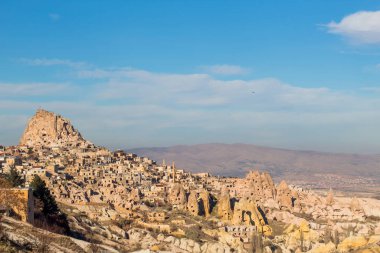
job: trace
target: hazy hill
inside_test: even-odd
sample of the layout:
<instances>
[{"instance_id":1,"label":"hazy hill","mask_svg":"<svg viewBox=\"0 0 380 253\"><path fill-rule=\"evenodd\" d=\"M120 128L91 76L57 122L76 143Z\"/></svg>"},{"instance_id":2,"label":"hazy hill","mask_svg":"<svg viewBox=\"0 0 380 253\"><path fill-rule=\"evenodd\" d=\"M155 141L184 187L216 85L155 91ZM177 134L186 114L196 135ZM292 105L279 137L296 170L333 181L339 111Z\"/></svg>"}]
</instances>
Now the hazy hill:
<instances>
[{"instance_id":1,"label":"hazy hill","mask_svg":"<svg viewBox=\"0 0 380 253\"><path fill-rule=\"evenodd\" d=\"M164 159L168 162L175 161L178 167L184 168L194 172L202 172L206 171L216 175L227 176L244 176L248 170L252 168L269 171L276 178L285 178L290 181L301 183L304 181L310 184L315 183L314 181L325 182L327 187L335 184L341 184L346 180L348 184L362 184L366 185L380 182L380 155L368 155L328 153L309 151L301 151L272 148L243 144L202 144L198 145L185 145L157 148L143 148L128 150L139 155L150 157L160 162ZM325 185L319 184L319 188Z\"/></svg>"}]
</instances>

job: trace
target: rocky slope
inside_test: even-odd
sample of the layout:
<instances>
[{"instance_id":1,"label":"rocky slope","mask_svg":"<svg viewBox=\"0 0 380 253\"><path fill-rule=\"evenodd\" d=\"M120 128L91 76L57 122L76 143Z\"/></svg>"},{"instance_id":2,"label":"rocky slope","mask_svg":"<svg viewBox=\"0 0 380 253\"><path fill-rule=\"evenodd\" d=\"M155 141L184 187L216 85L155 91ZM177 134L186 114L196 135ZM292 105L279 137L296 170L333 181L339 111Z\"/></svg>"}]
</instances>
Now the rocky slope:
<instances>
[{"instance_id":1,"label":"rocky slope","mask_svg":"<svg viewBox=\"0 0 380 253\"><path fill-rule=\"evenodd\" d=\"M72 125L70 121L66 119L61 116L51 112L42 109L38 109L36 113L28 122L25 130L21 138L19 143L20 145L35 146L58 147L68 146L72 146L83 147L90 144L89 142L84 139L81 135Z\"/></svg>"},{"instance_id":2,"label":"rocky slope","mask_svg":"<svg viewBox=\"0 0 380 253\"><path fill-rule=\"evenodd\" d=\"M49 232L45 230L34 227L27 223L19 221L3 216L0 222L1 229L0 233L1 237L0 246L0 252L45 252L68 253L96 252L92 249L96 248L98 252L106 252L115 253L120 252L107 245L91 243L81 240L75 239L71 237L61 235ZM3 242L7 242L4 246Z\"/></svg>"}]
</instances>

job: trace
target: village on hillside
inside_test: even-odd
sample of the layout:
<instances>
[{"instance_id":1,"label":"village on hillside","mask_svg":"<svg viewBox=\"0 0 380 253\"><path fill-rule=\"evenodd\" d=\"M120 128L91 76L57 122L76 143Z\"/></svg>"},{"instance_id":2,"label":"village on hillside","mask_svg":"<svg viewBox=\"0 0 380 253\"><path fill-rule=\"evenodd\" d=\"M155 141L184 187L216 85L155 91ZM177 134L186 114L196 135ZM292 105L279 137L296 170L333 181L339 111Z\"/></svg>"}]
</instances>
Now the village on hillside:
<instances>
[{"instance_id":1,"label":"village on hillside","mask_svg":"<svg viewBox=\"0 0 380 253\"><path fill-rule=\"evenodd\" d=\"M174 162L158 162L119 150L113 151L97 146L83 138L68 120L54 113L39 109L28 123L19 144L15 146L0 146L0 168L2 175L0 194L0 204L2 215L1 241L18 252L31 252L43 246L47 252L132 252L142 250L146 252L222 252L258 252L262 253L297 252L380 252L380 200L364 198L334 196L333 189L324 195L283 182L275 185L270 174L254 169L243 178L218 177L205 173L190 174L185 168L177 168ZM31 231L47 231L43 239L31 239ZM51 239L60 234L65 239L58 242ZM54 209L55 217L47 211L49 204ZM67 251L61 242L71 240ZM20 223L29 225L21 225L30 232L21 233ZM48 192L39 193L45 186ZM20 238L15 235L22 234Z\"/></svg>"}]
</instances>

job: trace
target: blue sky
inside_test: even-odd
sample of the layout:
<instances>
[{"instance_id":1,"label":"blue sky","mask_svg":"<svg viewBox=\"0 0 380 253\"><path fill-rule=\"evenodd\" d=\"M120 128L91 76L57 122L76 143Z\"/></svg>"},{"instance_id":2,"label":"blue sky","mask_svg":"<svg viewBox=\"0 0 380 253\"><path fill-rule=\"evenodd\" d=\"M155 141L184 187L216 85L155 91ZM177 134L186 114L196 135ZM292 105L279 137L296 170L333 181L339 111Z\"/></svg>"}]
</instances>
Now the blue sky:
<instances>
[{"instance_id":1,"label":"blue sky","mask_svg":"<svg viewBox=\"0 0 380 253\"><path fill-rule=\"evenodd\" d=\"M278 147L343 152L380 153L380 20L380 1L115 1L4 1L0 2L0 143L8 145L16 144L28 119L39 106L70 118L83 135L95 143L113 148L218 142L233 143L239 142Z\"/></svg>"}]
</instances>

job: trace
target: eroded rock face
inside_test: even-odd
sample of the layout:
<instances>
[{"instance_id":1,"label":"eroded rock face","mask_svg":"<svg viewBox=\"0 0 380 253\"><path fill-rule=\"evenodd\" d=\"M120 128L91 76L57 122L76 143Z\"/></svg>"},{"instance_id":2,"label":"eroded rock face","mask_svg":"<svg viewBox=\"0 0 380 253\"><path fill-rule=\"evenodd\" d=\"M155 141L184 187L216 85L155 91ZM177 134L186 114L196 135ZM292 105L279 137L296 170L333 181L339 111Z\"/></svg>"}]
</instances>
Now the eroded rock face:
<instances>
[{"instance_id":1,"label":"eroded rock face","mask_svg":"<svg viewBox=\"0 0 380 253\"><path fill-rule=\"evenodd\" d=\"M298 193L290 188L284 180L280 182L280 183L277 187L277 195L276 197L280 207L280 209L284 209L291 210L295 207L300 207L299 198Z\"/></svg>"},{"instance_id":2,"label":"eroded rock face","mask_svg":"<svg viewBox=\"0 0 380 253\"><path fill-rule=\"evenodd\" d=\"M250 187L253 192L252 192L255 197L262 200L270 198L274 198L276 189L272 179L270 175L267 173L261 173L261 174L257 171L252 171L247 174L246 179L246 180L250 181Z\"/></svg>"},{"instance_id":3,"label":"eroded rock face","mask_svg":"<svg viewBox=\"0 0 380 253\"><path fill-rule=\"evenodd\" d=\"M218 217L222 220L228 220L232 219L232 213L230 197L228 188L223 188L220 195L218 199L217 206Z\"/></svg>"},{"instance_id":4,"label":"eroded rock face","mask_svg":"<svg viewBox=\"0 0 380 253\"><path fill-rule=\"evenodd\" d=\"M233 213L232 224L237 225L242 225L240 224L249 225L255 225L258 229L258 231L262 232L267 235L269 235L272 233L271 228L267 225L265 220L258 208L256 201L253 200L247 197L244 197L239 200L239 202L235 203L235 205Z\"/></svg>"},{"instance_id":5,"label":"eroded rock face","mask_svg":"<svg viewBox=\"0 0 380 253\"><path fill-rule=\"evenodd\" d=\"M199 213L198 195L195 191L191 191L188 199L187 208L189 212L193 215L198 215Z\"/></svg>"},{"instance_id":6,"label":"eroded rock face","mask_svg":"<svg viewBox=\"0 0 380 253\"><path fill-rule=\"evenodd\" d=\"M210 195L207 190L203 189L199 194L199 197L201 205L201 213L203 213L205 217L209 217L210 215L211 210Z\"/></svg>"},{"instance_id":7,"label":"eroded rock face","mask_svg":"<svg viewBox=\"0 0 380 253\"><path fill-rule=\"evenodd\" d=\"M29 121L23 135L20 140L20 145L35 146L54 147L73 146L80 147L84 147L90 145L72 125L70 121L60 116L48 111L42 109L38 109L36 113Z\"/></svg>"},{"instance_id":8,"label":"eroded rock face","mask_svg":"<svg viewBox=\"0 0 380 253\"><path fill-rule=\"evenodd\" d=\"M186 208L187 201L186 194L186 193L182 185L177 183L173 184L170 190L168 197L169 201L172 205L178 209L183 210Z\"/></svg>"}]
</instances>

